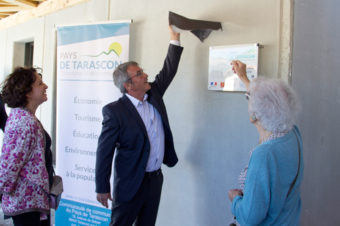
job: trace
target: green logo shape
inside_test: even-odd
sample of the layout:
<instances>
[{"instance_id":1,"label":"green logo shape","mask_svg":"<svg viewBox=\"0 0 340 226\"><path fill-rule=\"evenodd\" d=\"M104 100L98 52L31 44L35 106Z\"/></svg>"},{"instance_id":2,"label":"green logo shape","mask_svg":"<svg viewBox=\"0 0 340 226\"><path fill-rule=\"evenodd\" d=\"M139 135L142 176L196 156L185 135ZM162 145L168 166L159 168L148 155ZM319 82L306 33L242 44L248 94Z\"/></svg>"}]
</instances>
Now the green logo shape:
<instances>
[{"instance_id":1,"label":"green logo shape","mask_svg":"<svg viewBox=\"0 0 340 226\"><path fill-rule=\"evenodd\" d=\"M122 52L122 47L120 43L117 42L111 43L109 47L107 52L103 51L97 55L86 55L92 57L97 57L104 54L107 55L108 55L112 52L113 52L119 57Z\"/></svg>"}]
</instances>

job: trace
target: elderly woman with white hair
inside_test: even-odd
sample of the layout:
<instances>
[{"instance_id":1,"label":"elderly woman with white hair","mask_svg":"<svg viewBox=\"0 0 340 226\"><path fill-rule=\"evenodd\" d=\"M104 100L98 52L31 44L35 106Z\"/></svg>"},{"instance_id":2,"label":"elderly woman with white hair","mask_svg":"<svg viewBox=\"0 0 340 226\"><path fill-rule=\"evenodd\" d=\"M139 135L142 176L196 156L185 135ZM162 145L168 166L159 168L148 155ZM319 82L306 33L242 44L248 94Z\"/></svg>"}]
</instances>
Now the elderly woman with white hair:
<instances>
[{"instance_id":1,"label":"elderly woman with white hair","mask_svg":"<svg viewBox=\"0 0 340 226\"><path fill-rule=\"evenodd\" d=\"M232 202L232 212L237 221L240 225L299 225L301 206L300 189L303 173L302 139L299 130L295 125L296 121L296 117L299 109L295 94L291 87L282 81L275 79L257 78L250 82L246 74L246 65L241 62L236 60L231 62L234 71L245 85L247 89L246 96L248 100L248 109L251 123L257 128L259 135L259 143L251 153L251 157L248 165L240 175L240 179L241 189L231 189L228 194L229 198Z\"/></svg>"}]
</instances>

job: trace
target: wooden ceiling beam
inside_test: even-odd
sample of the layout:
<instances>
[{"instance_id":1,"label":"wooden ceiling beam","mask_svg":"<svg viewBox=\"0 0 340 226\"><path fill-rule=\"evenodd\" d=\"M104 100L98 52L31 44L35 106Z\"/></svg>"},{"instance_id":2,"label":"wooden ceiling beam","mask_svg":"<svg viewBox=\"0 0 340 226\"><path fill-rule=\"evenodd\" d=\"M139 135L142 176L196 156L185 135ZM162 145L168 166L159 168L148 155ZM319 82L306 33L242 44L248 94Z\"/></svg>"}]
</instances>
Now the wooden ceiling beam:
<instances>
[{"instance_id":1,"label":"wooden ceiling beam","mask_svg":"<svg viewBox=\"0 0 340 226\"><path fill-rule=\"evenodd\" d=\"M17 12L0 12L0 15L11 15Z\"/></svg>"},{"instance_id":2,"label":"wooden ceiling beam","mask_svg":"<svg viewBox=\"0 0 340 226\"><path fill-rule=\"evenodd\" d=\"M28 8L16 6L3 6L1 7L0 8L0 12L4 12L15 11L25 10Z\"/></svg>"},{"instance_id":3,"label":"wooden ceiling beam","mask_svg":"<svg viewBox=\"0 0 340 226\"><path fill-rule=\"evenodd\" d=\"M0 7L9 6L18 6L14 4L10 4L7 2L0 2Z\"/></svg>"},{"instance_id":4,"label":"wooden ceiling beam","mask_svg":"<svg viewBox=\"0 0 340 226\"><path fill-rule=\"evenodd\" d=\"M27 8L34 8L38 6L38 3L32 2L34 1L24 0L1 0L7 2L10 4L12 4Z\"/></svg>"},{"instance_id":5,"label":"wooden ceiling beam","mask_svg":"<svg viewBox=\"0 0 340 226\"><path fill-rule=\"evenodd\" d=\"M0 12L0 15L12 15L16 13L17 12Z\"/></svg>"},{"instance_id":6,"label":"wooden ceiling beam","mask_svg":"<svg viewBox=\"0 0 340 226\"><path fill-rule=\"evenodd\" d=\"M0 30L22 23L30 19L44 16L51 13L73 6L77 4L89 1L90 0L46 0L42 1L38 0L38 1L34 0L34 2L40 2L37 7L30 9L23 7L15 7L4 9L6 7L0 6L0 12L15 11L16 11L16 13L5 18L0 18ZM5 0L0 0L0 1L4 1ZM32 0L29 1L33 2ZM9 1L11 0L6 0ZM27 1L29 0L24 0Z\"/></svg>"},{"instance_id":7,"label":"wooden ceiling beam","mask_svg":"<svg viewBox=\"0 0 340 226\"><path fill-rule=\"evenodd\" d=\"M30 8L34 8L38 6L40 4L32 1L24 0L14 0L15 4L16 4L20 6L25 6Z\"/></svg>"}]
</instances>

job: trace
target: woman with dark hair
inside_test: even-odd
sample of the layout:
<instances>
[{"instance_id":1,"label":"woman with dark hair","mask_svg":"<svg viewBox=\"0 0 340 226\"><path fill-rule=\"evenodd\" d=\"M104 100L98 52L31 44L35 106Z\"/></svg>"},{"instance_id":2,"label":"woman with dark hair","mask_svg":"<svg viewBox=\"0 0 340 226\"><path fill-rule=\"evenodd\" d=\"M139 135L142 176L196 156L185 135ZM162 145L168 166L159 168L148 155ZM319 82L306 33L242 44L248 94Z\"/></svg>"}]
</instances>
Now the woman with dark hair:
<instances>
[{"instance_id":1,"label":"woman with dark hair","mask_svg":"<svg viewBox=\"0 0 340 226\"><path fill-rule=\"evenodd\" d=\"M228 194L232 204L231 210L240 225L285 225L294 226L299 225L301 208L300 187L303 175L303 151L301 135L296 125L296 120L300 107L295 94L292 88L281 80L264 78L256 78L250 82L246 74L246 65L239 61L232 61L233 69L247 88L246 97L248 101L248 110L250 122L255 126L259 134L259 143L252 151L249 163L240 176L241 189L231 189Z\"/></svg>"},{"instance_id":2,"label":"woman with dark hair","mask_svg":"<svg viewBox=\"0 0 340 226\"><path fill-rule=\"evenodd\" d=\"M12 217L15 226L30 225L49 225L49 211L50 211L48 194L51 184L53 175L52 158L52 154L50 149L51 139L35 115L36 110L41 104L47 100L46 90L48 87L43 82L41 77L34 68L24 68L20 67L15 69L13 73L8 76L2 85L1 95L4 102L12 109L6 123L2 151L0 158L0 192L2 195L2 208L5 215Z\"/></svg>"}]
</instances>

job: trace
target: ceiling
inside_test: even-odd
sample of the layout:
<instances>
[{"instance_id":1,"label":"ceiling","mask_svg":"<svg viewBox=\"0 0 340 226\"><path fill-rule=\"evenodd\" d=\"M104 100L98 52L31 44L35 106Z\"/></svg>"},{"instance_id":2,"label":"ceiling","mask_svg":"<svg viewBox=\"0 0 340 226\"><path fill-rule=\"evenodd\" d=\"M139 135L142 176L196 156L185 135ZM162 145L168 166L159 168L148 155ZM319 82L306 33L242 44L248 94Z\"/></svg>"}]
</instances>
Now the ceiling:
<instances>
[{"instance_id":1,"label":"ceiling","mask_svg":"<svg viewBox=\"0 0 340 226\"><path fill-rule=\"evenodd\" d=\"M0 20L1 20L16 13L21 11L28 10L35 8L41 3L47 0L0 0Z\"/></svg>"}]
</instances>

